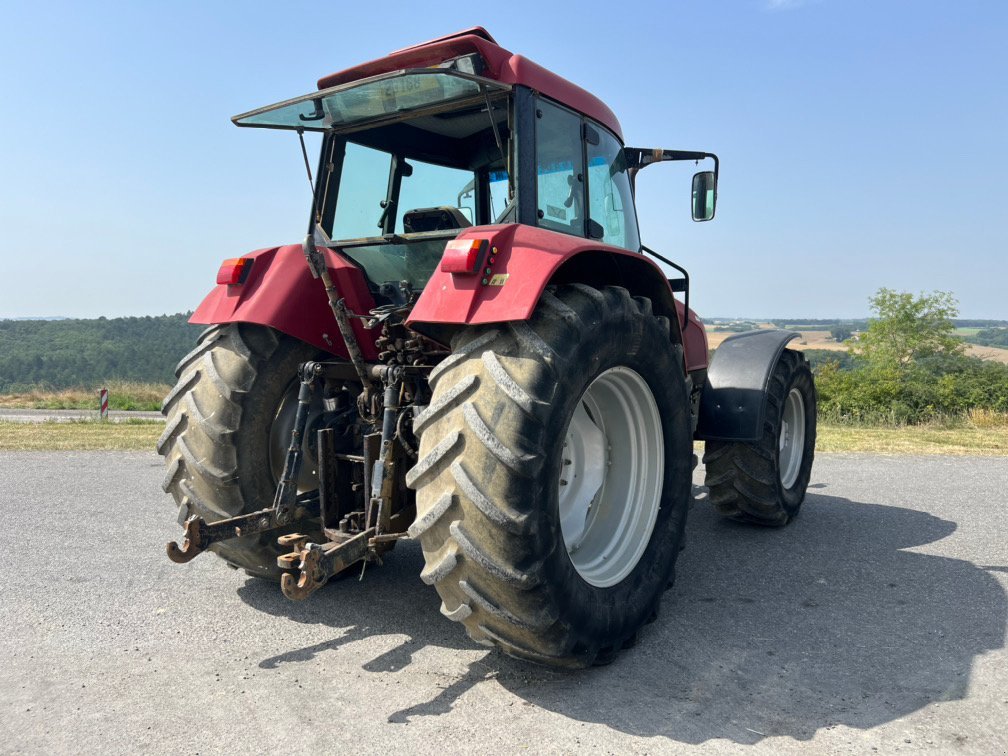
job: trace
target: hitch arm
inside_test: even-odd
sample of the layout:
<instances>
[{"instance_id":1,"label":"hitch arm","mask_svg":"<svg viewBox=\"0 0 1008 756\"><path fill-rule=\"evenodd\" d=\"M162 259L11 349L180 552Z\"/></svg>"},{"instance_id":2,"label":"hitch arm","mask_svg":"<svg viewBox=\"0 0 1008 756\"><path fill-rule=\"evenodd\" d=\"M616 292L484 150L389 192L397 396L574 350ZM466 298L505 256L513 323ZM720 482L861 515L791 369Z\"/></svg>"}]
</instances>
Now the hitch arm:
<instances>
[{"instance_id":1,"label":"hitch arm","mask_svg":"<svg viewBox=\"0 0 1008 756\"><path fill-rule=\"evenodd\" d=\"M323 368L319 363L307 362L299 370L301 381L298 398L298 407L283 470L272 507L247 514L210 523L197 515L190 516L184 524L184 539L181 548L174 542L169 542L166 548L169 559L176 563L185 563L204 551L213 543L245 535L273 530L303 518L321 514L318 493L297 495L297 480L303 461L302 444L306 429L310 402Z\"/></svg>"},{"instance_id":2,"label":"hitch arm","mask_svg":"<svg viewBox=\"0 0 1008 756\"><path fill-rule=\"evenodd\" d=\"M168 558L175 563L186 563L215 543L221 541L276 529L290 521L319 516L320 509L317 491L298 498L291 518L281 521L278 510L271 508L210 523L197 515L189 516L184 525L184 536L181 548L173 541L168 543L166 549Z\"/></svg>"}]
</instances>

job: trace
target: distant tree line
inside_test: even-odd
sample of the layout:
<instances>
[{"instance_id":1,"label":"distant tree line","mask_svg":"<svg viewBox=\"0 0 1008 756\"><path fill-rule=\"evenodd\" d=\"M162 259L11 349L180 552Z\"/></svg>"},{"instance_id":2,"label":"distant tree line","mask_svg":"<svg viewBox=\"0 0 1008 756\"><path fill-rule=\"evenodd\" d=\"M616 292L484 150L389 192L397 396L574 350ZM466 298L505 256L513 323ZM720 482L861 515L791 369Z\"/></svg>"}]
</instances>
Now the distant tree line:
<instances>
[{"instance_id":1,"label":"distant tree line","mask_svg":"<svg viewBox=\"0 0 1008 756\"><path fill-rule=\"evenodd\" d=\"M792 328L796 326L816 326L815 330L827 330L834 326L843 326L860 331L866 330L871 319L826 319L804 318L792 318L788 319L772 319L767 321L780 328ZM1008 327L1008 320L980 319L968 319L954 318L950 320L953 328L1003 328Z\"/></svg>"},{"instance_id":2,"label":"distant tree line","mask_svg":"<svg viewBox=\"0 0 1008 756\"><path fill-rule=\"evenodd\" d=\"M737 333L746 332L759 329L759 324L753 321L743 321L722 322L716 322L707 327L708 332L728 332Z\"/></svg>"},{"instance_id":3,"label":"distant tree line","mask_svg":"<svg viewBox=\"0 0 1008 756\"><path fill-rule=\"evenodd\" d=\"M957 318L952 320L954 327L959 328L979 328L983 329L990 328L1004 328L1008 327L1008 320L976 319L963 319Z\"/></svg>"},{"instance_id":4,"label":"distant tree line","mask_svg":"<svg viewBox=\"0 0 1008 756\"><path fill-rule=\"evenodd\" d=\"M57 389L94 386L112 379L157 383L174 383L174 366L191 349L204 326L188 324L188 314L117 318L49 320L0 320L0 392L11 392L39 386Z\"/></svg>"},{"instance_id":5,"label":"distant tree line","mask_svg":"<svg viewBox=\"0 0 1008 756\"><path fill-rule=\"evenodd\" d=\"M969 340L982 345L1008 347L1008 321L957 321L957 304L951 294L940 292L916 296L881 288L870 301L875 317L869 320L832 320L774 321L778 325L811 325L830 328L838 342L849 337L845 329L858 330L859 339L848 342L847 352L812 350L806 352L816 374L820 407L825 416L837 419L915 423L981 409L1008 413L1008 365L965 356L963 343L954 328L987 325ZM13 392L41 386L56 389L79 387L94 388L106 381L119 380L172 384L175 365L193 346L203 326L187 324L189 313L164 316L65 320L0 320L0 392Z\"/></svg>"},{"instance_id":6,"label":"distant tree line","mask_svg":"<svg viewBox=\"0 0 1008 756\"><path fill-rule=\"evenodd\" d=\"M988 346L1004 348L1008 348L1008 327L1000 327L998 328L988 328L980 330L974 335L967 338L969 342L983 346Z\"/></svg>"},{"instance_id":7,"label":"distant tree line","mask_svg":"<svg viewBox=\"0 0 1008 756\"><path fill-rule=\"evenodd\" d=\"M843 327L852 330L863 330L867 328L868 323L868 319L824 319L803 318L799 319L775 319L768 321L777 327L786 329L793 328L797 326L812 326L806 330L829 330L835 327Z\"/></svg>"}]
</instances>

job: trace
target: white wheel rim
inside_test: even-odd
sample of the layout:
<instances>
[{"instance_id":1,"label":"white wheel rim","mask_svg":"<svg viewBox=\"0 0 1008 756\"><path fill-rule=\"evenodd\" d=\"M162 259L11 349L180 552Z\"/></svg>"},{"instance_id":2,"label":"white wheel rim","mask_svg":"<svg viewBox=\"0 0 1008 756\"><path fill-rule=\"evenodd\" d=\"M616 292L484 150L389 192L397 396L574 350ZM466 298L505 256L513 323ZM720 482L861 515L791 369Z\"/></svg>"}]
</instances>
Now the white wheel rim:
<instances>
[{"instance_id":1,"label":"white wheel rim","mask_svg":"<svg viewBox=\"0 0 1008 756\"><path fill-rule=\"evenodd\" d=\"M572 563L582 578L591 585L604 588L618 584L634 569L648 545L659 512L664 473L664 443L661 418L652 392L639 373L625 367L615 367L606 371L593 381L579 401L565 435L559 485L559 512L562 536Z\"/></svg>"},{"instance_id":2,"label":"white wheel rim","mask_svg":"<svg viewBox=\"0 0 1008 756\"><path fill-rule=\"evenodd\" d=\"M804 452L805 430L805 413L804 402L800 391L796 388L792 388L786 399L782 420L779 441L779 468L781 482L784 488L791 488L794 484L798 477Z\"/></svg>"}]
</instances>

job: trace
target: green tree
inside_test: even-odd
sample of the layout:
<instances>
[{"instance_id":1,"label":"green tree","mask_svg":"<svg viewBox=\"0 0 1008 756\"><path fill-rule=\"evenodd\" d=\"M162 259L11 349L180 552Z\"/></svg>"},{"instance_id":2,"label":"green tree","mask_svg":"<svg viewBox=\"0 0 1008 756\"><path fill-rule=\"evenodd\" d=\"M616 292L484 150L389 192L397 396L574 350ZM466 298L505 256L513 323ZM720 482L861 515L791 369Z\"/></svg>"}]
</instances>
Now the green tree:
<instances>
[{"instance_id":1,"label":"green tree","mask_svg":"<svg viewBox=\"0 0 1008 756\"><path fill-rule=\"evenodd\" d=\"M830 330L831 337L838 343L845 341L853 335L853 331L850 327L843 325L835 325Z\"/></svg>"},{"instance_id":2,"label":"green tree","mask_svg":"<svg viewBox=\"0 0 1008 756\"><path fill-rule=\"evenodd\" d=\"M872 365L903 368L924 357L962 354L965 345L955 335L955 327L952 321L958 314L958 304L952 292L935 291L929 294L923 292L918 296L881 287L869 300L874 317L854 348L857 353Z\"/></svg>"}]
</instances>

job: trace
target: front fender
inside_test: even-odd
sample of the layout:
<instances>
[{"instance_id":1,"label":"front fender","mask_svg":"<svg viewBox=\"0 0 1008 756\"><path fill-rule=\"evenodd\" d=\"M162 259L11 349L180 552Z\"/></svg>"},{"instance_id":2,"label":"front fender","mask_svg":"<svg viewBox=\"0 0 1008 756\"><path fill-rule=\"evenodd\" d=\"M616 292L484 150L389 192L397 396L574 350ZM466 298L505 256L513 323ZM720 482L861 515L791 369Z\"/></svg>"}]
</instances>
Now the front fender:
<instances>
[{"instance_id":1,"label":"front fender","mask_svg":"<svg viewBox=\"0 0 1008 756\"><path fill-rule=\"evenodd\" d=\"M245 256L254 260L244 283L233 285L217 285L196 309L189 322L199 324L218 324L234 322L253 323L270 327L339 357L349 358L328 301L322 281L312 278L299 244L256 250ZM375 306L361 270L330 250L323 250L328 268L338 291L352 313L366 314ZM361 319L352 318L351 322L365 359L377 360L373 333L364 328Z\"/></svg>"},{"instance_id":2,"label":"front fender","mask_svg":"<svg viewBox=\"0 0 1008 756\"><path fill-rule=\"evenodd\" d=\"M715 351L701 396L696 438L704 440L737 441L756 441L762 437L768 384L774 368L787 344L800 334L781 330L757 330L736 334L726 339Z\"/></svg>"}]
</instances>

